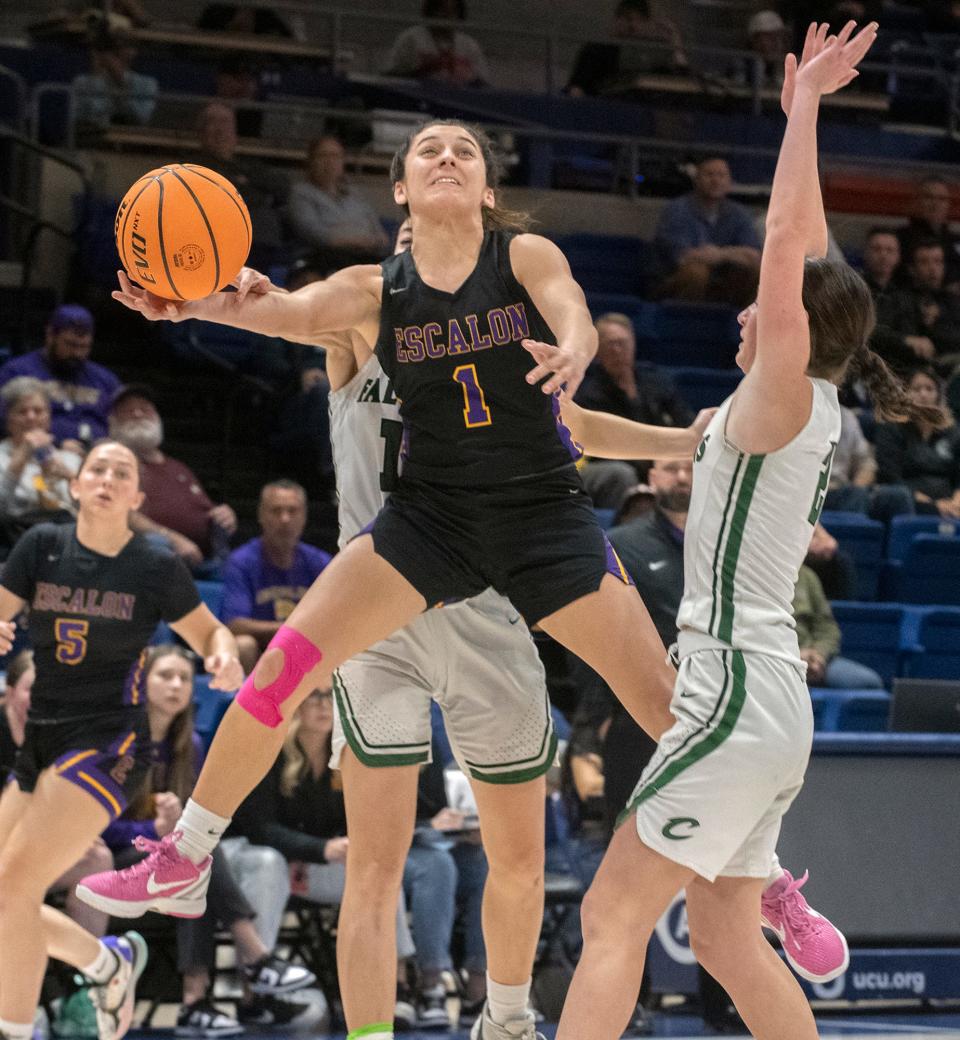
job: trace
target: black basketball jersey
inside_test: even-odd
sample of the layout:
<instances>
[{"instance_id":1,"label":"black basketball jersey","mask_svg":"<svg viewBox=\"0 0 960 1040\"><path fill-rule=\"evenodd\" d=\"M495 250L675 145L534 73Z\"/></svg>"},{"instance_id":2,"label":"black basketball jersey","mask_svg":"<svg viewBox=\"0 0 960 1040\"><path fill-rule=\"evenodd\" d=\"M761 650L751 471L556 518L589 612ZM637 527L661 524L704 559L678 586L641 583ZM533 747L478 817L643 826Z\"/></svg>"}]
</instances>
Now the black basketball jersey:
<instances>
[{"instance_id":1,"label":"black basketball jersey","mask_svg":"<svg viewBox=\"0 0 960 1040\"><path fill-rule=\"evenodd\" d=\"M383 286L377 355L397 394L404 426L403 475L407 477L445 485L496 485L506 480L529 477L565 466L578 454L559 418L559 402L524 380L536 363L520 344L524 338L556 343L553 333L513 273L509 253L512 232L487 231L475 268L456 292L447 294L422 282L409 250L382 262Z\"/></svg>"},{"instance_id":2,"label":"black basketball jersey","mask_svg":"<svg viewBox=\"0 0 960 1040\"><path fill-rule=\"evenodd\" d=\"M70 717L115 709L146 702L139 658L160 620L175 622L197 607L200 601L194 582L183 562L171 552L156 547L141 535L134 535L116 557L104 556L79 544L75 525L40 524L28 530L18 541L4 567L0 584L25 601L29 609L29 630L36 672L31 701L31 715L36 718Z\"/></svg>"}]
</instances>

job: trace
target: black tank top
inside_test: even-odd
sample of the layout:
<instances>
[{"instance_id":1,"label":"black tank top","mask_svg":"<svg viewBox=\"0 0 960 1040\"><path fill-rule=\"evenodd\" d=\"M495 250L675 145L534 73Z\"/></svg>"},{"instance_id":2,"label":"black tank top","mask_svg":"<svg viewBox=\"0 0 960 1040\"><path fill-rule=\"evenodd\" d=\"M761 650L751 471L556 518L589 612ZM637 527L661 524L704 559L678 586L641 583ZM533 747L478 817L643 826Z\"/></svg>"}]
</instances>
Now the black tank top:
<instances>
[{"instance_id":1,"label":"black tank top","mask_svg":"<svg viewBox=\"0 0 960 1040\"><path fill-rule=\"evenodd\" d=\"M579 453L559 419L558 401L524 379L535 363L520 343L527 338L555 344L555 337L512 271L509 254L512 232L487 231L475 268L456 292L447 294L422 282L409 251L384 260L380 329L376 352L399 400L404 427L403 476L444 485L495 485L508 480L533 477L568 465Z\"/></svg>"}]
</instances>

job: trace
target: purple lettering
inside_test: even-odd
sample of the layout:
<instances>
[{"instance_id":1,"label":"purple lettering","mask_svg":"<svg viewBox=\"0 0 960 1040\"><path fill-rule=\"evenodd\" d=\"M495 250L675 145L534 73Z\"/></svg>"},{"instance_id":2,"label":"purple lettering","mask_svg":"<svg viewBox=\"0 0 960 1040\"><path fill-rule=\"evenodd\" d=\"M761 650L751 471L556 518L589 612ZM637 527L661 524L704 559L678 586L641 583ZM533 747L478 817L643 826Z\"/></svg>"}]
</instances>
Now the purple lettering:
<instances>
[{"instance_id":1,"label":"purple lettering","mask_svg":"<svg viewBox=\"0 0 960 1040\"><path fill-rule=\"evenodd\" d=\"M448 327L448 339L449 341L448 354L455 355L469 353L469 345L457 320L455 319L450 319Z\"/></svg>"},{"instance_id":2,"label":"purple lettering","mask_svg":"<svg viewBox=\"0 0 960 1040\"><path fill-rule=\"evenodd\" d=\"M471 347L473 351L478 351L490 348L492 345L492 341L489 335L481 334L478 327L478 320L477 315L472 314L465 317L465 321L470 331L471 343Z\"/></svg>"},{"instance_id":3,"label":"purple lettering","mask_svg":"<svg viewBox=\"0 0 960 1040\"><path fill-rule=\"evenodd\" d=\"M407 351L404 346L404 338L403 329L395 327L395 337L397 358L398 362L403 363L408 361Z\"/></svg>"},{"instance_id":4,"label":"purple lettering","mask_svg":"<svg viewBox=\"0 0 960 1040\"><path fill-rule=\"evenodd\" d=\"M502 309L499 308L489 311L487 317L493 343L498 346L504 345L510 342L510 335L509 324L506 313Z\"/></svg>"},{"instance_id":5,"label":"purple lettering","mask_svg":"<svg viewBox=\"0 0 960 1040\"><path fill-rule=\"evenodd\" d=\"M518 304L508 305L506 309L509 318L511 329L511 338L516 341L529 337L529 327L523 303L516 303Z\"/></svg>"},{"instance_id":6,"label":"purple lettering","mask_svg":"<svg viewBox=\"0 0 960 1040\"><path fill-rule=\"evenodd\" d=\"M442 328L437 322L430 322L423 327L423 332L425 340L427 356L431 358L439 358L444 356L446 352L446 348L443 342L436 343L436 337L442 335Z\"/></svg>"},{"instance_id":7,"label":"purple lettering","mask_svg":"<svg viewBox=\"0 0 960 1040\"><path fill-rule=\"evenodd\" d=\"M423 337L423 330L417 326L409 326L404 328L404 341L407 348L408 357L408 361L417 362L424 360L425 355Z\"/></svg>"}]
</instances>

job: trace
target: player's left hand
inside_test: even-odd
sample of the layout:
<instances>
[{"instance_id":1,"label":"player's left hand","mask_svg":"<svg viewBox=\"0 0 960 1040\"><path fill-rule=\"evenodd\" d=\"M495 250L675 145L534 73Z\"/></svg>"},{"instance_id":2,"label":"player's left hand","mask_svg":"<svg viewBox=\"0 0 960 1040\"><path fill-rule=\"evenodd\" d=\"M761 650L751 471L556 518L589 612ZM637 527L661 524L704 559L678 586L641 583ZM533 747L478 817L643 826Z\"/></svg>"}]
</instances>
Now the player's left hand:
<instances>
[{"instance_id":1,"label":"player's left hand","mask_svg":"<svg viewBox=\"0 0 960 1040\"><path fill-rule=\"evenodd\" d=\"M284 290L272 283L268 276L252 268L244 266L230 284L236 288L235 301L238 304L242 302L248 294L263 295L273 292L286 292Z\"/></svg>"},{"instance_id":2,"label":"player's left hand","mask_svg":"<svg viewBox=\"0 0 960 1040\"><path fill-rule=\"evenodd\" d=\"M213 676L210 684L211 688L231 692L237 690L244 680L244 674L242 666L235 655L224 653L218 653L208 656L204 661L205 670Z\"/></svg>"},{"instance_id":3,"label":"player's left hand","mask_svg":"<svg viewBox=\"0 0 960 1040\"><path fill-rule=\"evenodd\" d=\"M526 381L532 385L546 379L541 388L545 394L553 394L563 388L569 397L573 397L582 380L590 360L585 351L563 344L553 345L528 339L524 339L521 344L534 358L538 363L526 376Z\"/></svg>"},{"instance_id":4,"label":"player's left hand","mask_svg":"<svg viewBox=\"0 0 960 1040\"><path fill-rule=\"evenodd\" d=\"M0 654L5 654L9 652L13 645L16 628L15 622L11 621L0 621Z\"/></svg>"},{"instance_id":5,"label":"player's left hand","mask_svg":"<svg viewBox=\"0 0 960 1040\"><path fill-rule=\"evenodd\" d=\"M810 23L800 58L793 54L786 55L781 102L784 113L789 116L799 75L812 81L821 94L831 94L853 80L858 75L856 68L876 39L878 25L873 21L851 39L856 22L850 20L836 36L829 35L829 23Z\"/></svg>"},{"instance_id":6,"label":"player's left hand","mask_svg":"<svg viewBox=\"0 0 960 1040\"><path fill-rule=\"evenodd\" d=\"M706 431L707 428L718 410L718 408L714 407L713 408L701 409L696 416L692 424L688 428L695 437L695 450Z\"/></svg>"}]
</instances>

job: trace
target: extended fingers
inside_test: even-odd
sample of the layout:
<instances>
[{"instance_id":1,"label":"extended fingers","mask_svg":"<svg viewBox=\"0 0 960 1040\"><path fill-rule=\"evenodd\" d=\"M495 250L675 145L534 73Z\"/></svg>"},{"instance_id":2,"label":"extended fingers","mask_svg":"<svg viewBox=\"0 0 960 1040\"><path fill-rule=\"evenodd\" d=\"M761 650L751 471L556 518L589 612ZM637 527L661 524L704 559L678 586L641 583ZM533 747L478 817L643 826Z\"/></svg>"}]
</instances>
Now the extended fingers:
<instances>
[{"instance_id":1,"label":"extended fingers","mask_svg":"<svg viewBox=\"0 0 960 1040\"><path fill-rule=\"evenodd\" d=\"M841 46L845 45L848 41L857 23L853 20L849 20L837 36L838 41Z\"/></svg>"},{"instance_id":2,"label":"extended fingers","mask_svg":"<svg viewBox=\"0 0 960 1040\"><path fill-rule=\"evenodd\" d=\"M813 55L818 27L816 22L814 22L809 25L806 35L801 55L801 63L808 61Z\"/></svg>"},{"instance_id":3,"label":"extended fingers","mask_svg":"<svg viewBox=\"0 0 960 1040\"><path fill-rule=\"evenodd\" d=\"M845 54L853 65L859 63L869 50L877 38L878 26L876 22L871 22L858 33L845 47Z\"/></svg>"}]
</instances>

